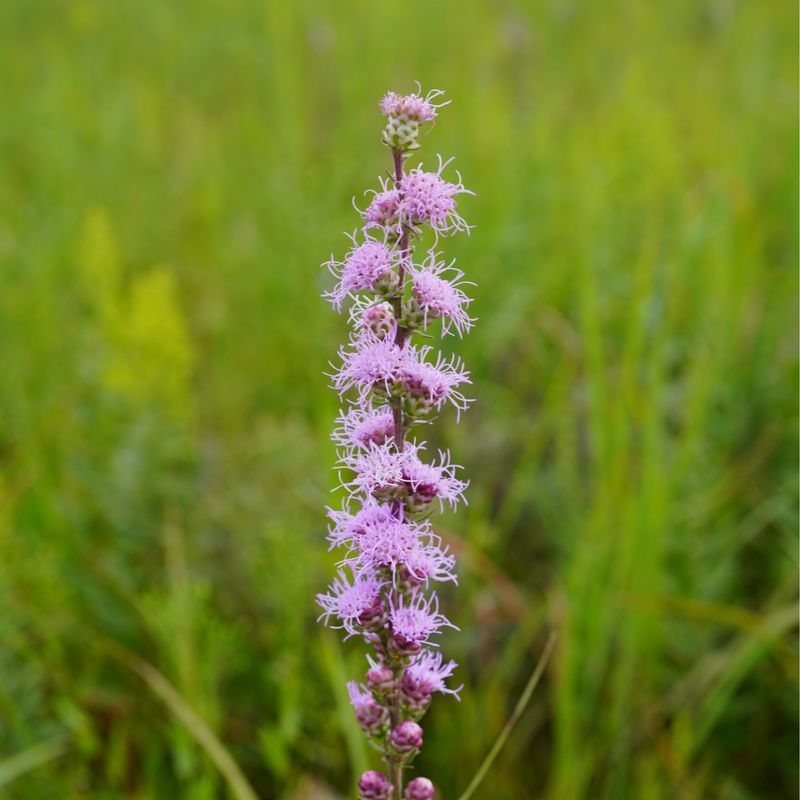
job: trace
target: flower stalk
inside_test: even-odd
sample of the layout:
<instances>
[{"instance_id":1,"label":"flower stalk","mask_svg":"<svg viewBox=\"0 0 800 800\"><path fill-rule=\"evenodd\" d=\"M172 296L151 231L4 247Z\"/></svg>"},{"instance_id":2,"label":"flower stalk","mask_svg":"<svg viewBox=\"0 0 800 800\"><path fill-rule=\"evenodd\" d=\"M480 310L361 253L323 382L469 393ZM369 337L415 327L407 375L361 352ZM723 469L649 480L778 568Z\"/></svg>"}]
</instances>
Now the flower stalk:
<instances>
[{"instance_id":1,"label":"flower stalk","mask_svg":"<svg viewBox=\"0 0 800 800\"><path fill-rule=\"evenodd\" d=\"M469 228L458 212L456 197L468 192L460 182L447 182L441 174L449 162L439 162L437 171L405 170L406 156L419 147L419 129L438 115L440 92L402 96L389 92L379 104L386 121L382 139L393 154L392 180L381 180L362 216L362 228L351 235L352 247L342 262L331 259L327 265L338 283L325 295L338 311L349 300L353 331L348 345L339 350L340 363L331 378L345 405L334 433L346 499L343 509L328 509L330 546L345 549L338 574L326 593L317 596L325 623L361 637L371 650L363 683L349 682L348 688L358 723L383 760L385 772L370 769L359 778L360 797L376 800L429 800L436 795L432 781L419 775L404 785L405 774L424 743L420 722L435 692L458 695L446 682L457 665L443 660L432 639L445 627L454 627L440 611L434 583L455 580L455 560L434 530L428 514L433 505L456 507L467 487L446 451L429 458L424 442L410 435L418 424L430 421L449 404L459 413L469 404L459 388L471 381L460 361L437 355L432 347L414 344L413 336L439 324L442 335L467 332L473 321L467 312L470 300L461 288L462 273L443 261L434 246L418 264L413 245L426 228L433 231L435 240Z\"/></svg>"}]
</instances>

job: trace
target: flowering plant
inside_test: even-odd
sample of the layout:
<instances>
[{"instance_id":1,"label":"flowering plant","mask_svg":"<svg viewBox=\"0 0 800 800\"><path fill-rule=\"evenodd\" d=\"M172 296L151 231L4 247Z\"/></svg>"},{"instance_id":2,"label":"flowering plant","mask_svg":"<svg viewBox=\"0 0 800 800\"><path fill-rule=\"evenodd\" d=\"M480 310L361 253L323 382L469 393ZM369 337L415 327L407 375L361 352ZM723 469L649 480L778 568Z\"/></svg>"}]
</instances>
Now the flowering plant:
<instances>
[{"instance_id":1,"label":"flowering plant","mask_svg":"<svg viewBox=\"0 0 800 800\"><path fill-rule=\"evenodd\" d=\"M459 180L451 183L442 176L449 162L440 161L432 173L419 166L405 171L406 156L418 148L419 127L437 118L441 91L403 96L390 92L379 103L386 120L382 139L393 154L393 176L382 180L362 215L363 227L350 236L352 246L342 262L332 259L326 264L338 282L325 296L338 311L350 299L351 339L339 352L340 363L332 377L334 388L347 403L332 436L339 449L347 498L343 510L329 509L331 546L345 549L338 574L326 593L317 596L325 623L362 637L372 649L363 683L347 684L359 726L382 755L385 771L366 771L359 780L360 796L377 800L430 800L436 794L431 780L419 776L404 784L404 774L423 745L423 730L419 723L435 692L459 694L446 684L457 664L444 660L432 638L444 627L454 627L440 611L435 582L456 581L455 561L427 518L432 505L456 507L468 486L446 452L429 459L424 442L410 438L411 430L450 404L458 414L469 405L460 388L471 381L459 359L449 359L411 340L438 322L442 335L467 333L472 324L462 274L435 249L439 238L470 229L458 212L457 195L468 193ZM420 262L414 259L414 243L427 227L433 232L434 245Z\"/></svg>"}]
</instances>

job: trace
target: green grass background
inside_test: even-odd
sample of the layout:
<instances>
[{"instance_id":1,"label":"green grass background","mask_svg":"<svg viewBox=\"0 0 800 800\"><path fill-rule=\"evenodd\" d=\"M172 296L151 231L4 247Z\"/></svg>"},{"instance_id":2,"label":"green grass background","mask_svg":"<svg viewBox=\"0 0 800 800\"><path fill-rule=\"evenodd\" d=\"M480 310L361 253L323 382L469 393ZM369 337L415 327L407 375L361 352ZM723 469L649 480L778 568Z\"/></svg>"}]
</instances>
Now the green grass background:
<instances>
[{"instance_id":1,"label":"green grass background","mask_svg":"<svg viewBox=\"0 0 800 800\"><path fill-rule=\"evenodd\" d=\"M442 601L461 631L447 634L442 647L462 663L463 701L435 700L419 770L435 779L444 800L456 800L504 725L552 630L558 646L530 705L475 797L490 800L610 798L791 798L797 789L796 299L797 295L797 18L793 3L723 0L514 1L165 0L5 0L0 9L0 796L12 800L253 797L298 800L352 797L356 771L374 763L346 707L344 681L363 669L362 649L318 627L313 597L332 573L334 557L326 552L323 509L335 484L329 431L338 406L323 374L346 328L318 296L329 284L319 262L347 247L342 233L358 224L349 202L390 166L375 102L387 88L440 87L452 98L420 154L450 153L476 195L461 206L476 230L445 245L473 281L478 327L458 348L473 371L477 403L458 427L446 413L431 438L450 449L472 479L468 507L441 520L441 532L459 554L461 581Z\"/></svg>"}]
</instances>

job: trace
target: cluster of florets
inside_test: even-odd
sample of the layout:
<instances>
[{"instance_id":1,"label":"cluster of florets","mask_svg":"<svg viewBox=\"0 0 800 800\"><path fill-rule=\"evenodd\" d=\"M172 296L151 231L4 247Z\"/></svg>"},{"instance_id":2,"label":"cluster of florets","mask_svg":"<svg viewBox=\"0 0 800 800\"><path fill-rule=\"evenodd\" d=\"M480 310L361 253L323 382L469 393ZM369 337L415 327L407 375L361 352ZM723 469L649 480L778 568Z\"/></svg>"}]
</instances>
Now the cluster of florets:
<instances>
[{"instance_id":1,"label":"cluster of florets","mask_svg":"<svg viewBox=\"0 0 800 800\"><path fill-rule=\"evenodd\" d=\"M458 358L447 359L440 353L434 361L427 359L433 350L431 346L398 345L396 337L376 335L371 324L363 326L350 346L340 348L341 365L333 377L335 387L341 394L353 390L357 392L359 402L364 408L373 402L385 403L387 399L396 399L403 402L406 412L413 417L425 416L434 410L439 411L446 402L452 404L458 412L465 410L469 403L458 387L470 383L469 375ZM406 307L416 306L417 301L405 302ZM421 327L418 320L413 328ZM392 320L390 331L396 326Z\"/></svg>"},{"instance_id":2,"label":"cluster of florets","mask_svg":"<svg viewBox=\"0 0 800 800\"><path fill-rule=\"evenodd\" d=\"M380 178L380 191L376 191L363 215L366 230L381 229L388 241L397 241L405 229L414 234L419 233L424 225L429 226L436 235L446 236L461 231L468 232L470 228L458 212L456 197L460 194L472 194L461 182L460 175L456 172L456 182L447 181L441 175L452 160L444 162L440 158L436 171L424 171L421 165L411 170L392 186L390 179Z\"/></svg>"},{"instance_id":3,"label":"cluster of florets","mask_svg":"<svg viewBox=\"0 0 800 800\"><path fill-rule=\"evenodd\" d=\"M442 177L445 161L432 173L419 167L403 173L403 154L415 148L419 126L436 118L438 91L425 96L386 94L379 106L388 120L383 140L394 150L395 177L383 183L363 215L362 232L351 235L351 248L341 262L331 258L327 265L338 283L326 296L338 311L349 299L353 333L347 346L342 347L332 381L345 406L340 413L332 437L338 447L345 507L329 511L331 548L340 548L339 572L326 593L317 596L325 623L362 638L372 650L363 682L347 685L358 724L383 755L388 774L368 770L358 782L362 798L429 800L435 795L432 782L421 777L410 780L400 798L401 774L421 748L424 734L419 722L436 692L457 695L458 691L446 685L456 666L434 650L434 636L453 625L441 611L434 583L456 582L455 559L427 517L431 508L457 507L468 485L446 451L430 458L423 442L410 435L410 429L451 405L458 415L470 403L461 390L471 380L460 361L409 341L436 323L443 333L465 334L472 325L463 274L432 249L419 264L413 259L413 240L425 225L441 236L469 228L458 213L457 196L467 192L459 180L452 184Z\"/></svg>"},{"instance_id":4,"label":"cluster of florets","mask_svg":"<svg viewBox=\"0 0 800 800\"><path fill-rule=\"evenodd\" d=\"M390 296L397 290L396 252L391 251L384 243L367 237L362 244L356 244L356 237L352 234L353 246L342 263L332 259L326 264L338 281L335 289L325 295L338 311L347 297L357 292L368 291L383 296Z\"/></svg>"},{"instance_id":5,"label":"cluster of florets","mask_svg":"<svg viewBox=\"0 0 800 800\"><path fill-rule=\"evenodd\" d=\"M433 90L423 97L419 94L401 95L389 91L379 103L380 111L388 118L382 136L383 142L394 151L401 154L419 148L417 139L420 125L434 120L437 115L437 109L446 103L437 104L433 102L442 95L441 91Z\"/></svg>"}]
</instances>

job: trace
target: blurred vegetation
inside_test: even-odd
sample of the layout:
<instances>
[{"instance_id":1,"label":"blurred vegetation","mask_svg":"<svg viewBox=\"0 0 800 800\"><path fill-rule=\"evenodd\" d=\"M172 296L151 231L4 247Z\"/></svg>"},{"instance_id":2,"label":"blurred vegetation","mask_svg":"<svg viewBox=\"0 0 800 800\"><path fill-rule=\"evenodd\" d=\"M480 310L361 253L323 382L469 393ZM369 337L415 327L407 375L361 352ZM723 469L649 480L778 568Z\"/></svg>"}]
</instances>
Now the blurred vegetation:
<instances>
[{"instance_id":1,"label":"blurred vegetation","mask_svg":"<svg viewBox=\"0 0 800 800\"><path fill-rule=\"evenodd\" d=\"M790 798L797 788L797 240L797 18L791 4L726 0L405 2L8 0L0 5L0 585L0 796L11 799L253 797L293 800L353 796L353 776L369 759L346 706L343 681L363 669L363 653L317 626L313 597L332 574L322 515L335 481L329 432L338 404L323 375L345 328L318 296L328 283L319 262L347 246L341 232L357 225L350 201L389 167L375 102L387 88L443 87L453 100L420 152L452 154L475 196L462 205L476 232L446 247L474 281L479 327L458 347L473 370L477 403L458 428L448 414L435 434L472 477L468 508L444 519L441 530L460 556L462 584L443 599L460 630L442 643L462 663L463 701L438 700L429 716L420 770L436 779L443 799L457 799L506 721L552 630L559 642L542 684L475 797L505 798Z\"/></svg>"}]
</instances>

